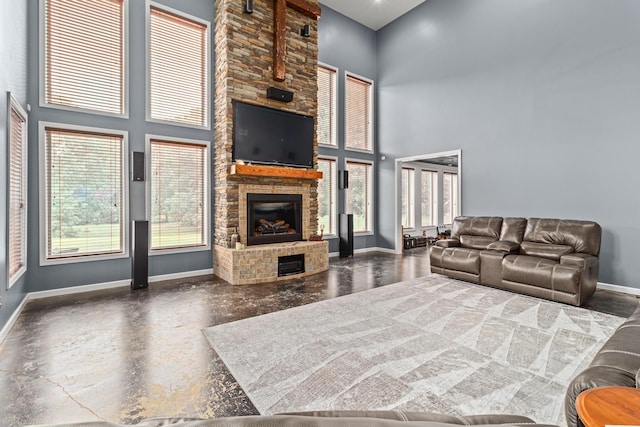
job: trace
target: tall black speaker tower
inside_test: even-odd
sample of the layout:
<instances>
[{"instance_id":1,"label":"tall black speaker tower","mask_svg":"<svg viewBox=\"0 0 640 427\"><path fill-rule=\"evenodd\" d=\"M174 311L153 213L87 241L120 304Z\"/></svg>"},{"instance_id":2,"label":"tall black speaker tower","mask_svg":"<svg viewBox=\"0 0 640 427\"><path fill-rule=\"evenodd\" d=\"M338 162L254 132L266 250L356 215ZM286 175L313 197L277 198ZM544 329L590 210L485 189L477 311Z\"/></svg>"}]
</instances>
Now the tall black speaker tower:
<instances>
[{"instance_id":1,"label":"tall black speaker tower","mask_svg":"<svg viewBox=\"0 0 640 427\"><path fill-rule=\"evenodd\" d=\"M353 256L354 252L354 244L353 221L353 214L339 214L339 251L340 257L344 257Z\"/></svg>"},{"instance_id":2,"label":"tall black speaker tower","mask_svg":"<svg viewBox=\"0 0 640 427\"><path fill-rule=\"evenodd\" d=\"M131 289L139 289L148 287L148 250L149 244L148 221L144 220L135 220L132 227L133 235L131 247L132 260Z\"/></svg>"}]
</instances>

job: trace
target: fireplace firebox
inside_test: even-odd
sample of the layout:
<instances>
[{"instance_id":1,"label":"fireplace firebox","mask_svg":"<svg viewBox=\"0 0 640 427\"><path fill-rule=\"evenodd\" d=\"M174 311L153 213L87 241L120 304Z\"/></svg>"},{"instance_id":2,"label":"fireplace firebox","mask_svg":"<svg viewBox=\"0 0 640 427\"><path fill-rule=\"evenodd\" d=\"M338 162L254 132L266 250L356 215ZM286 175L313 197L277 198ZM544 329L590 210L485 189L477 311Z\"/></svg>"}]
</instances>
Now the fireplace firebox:
<instances>
[{"instance_id":1,"label":"fireplace firebox","mask_svg":"<svg viewBox=\"0 0 640 427\"><path fill-rule=\"evenodd\" d=\"M260 194L248 193L247 198L247 245L253 245L297 241L302 240L302 195L296 194Z\"/></svg>"}]
</instances>

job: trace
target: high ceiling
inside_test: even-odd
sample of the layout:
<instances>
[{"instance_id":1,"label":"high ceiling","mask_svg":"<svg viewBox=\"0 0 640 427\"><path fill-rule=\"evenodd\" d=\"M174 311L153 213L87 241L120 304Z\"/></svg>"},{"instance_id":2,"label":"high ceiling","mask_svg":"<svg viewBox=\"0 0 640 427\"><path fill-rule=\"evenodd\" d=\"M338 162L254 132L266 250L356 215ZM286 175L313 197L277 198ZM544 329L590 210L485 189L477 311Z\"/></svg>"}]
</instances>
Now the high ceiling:
<instances>
[{"instance_id":1,"label":"high ceiling","mask_svg":"<svg viewBox=\"0 0 640 427\"><path fill-rule=\"evenodd\" d=\"M384 26L425 1L426 0L320 0L320 3L325 5L346 16L374 30L378 30Z\"/></svg>"}]
</instances>

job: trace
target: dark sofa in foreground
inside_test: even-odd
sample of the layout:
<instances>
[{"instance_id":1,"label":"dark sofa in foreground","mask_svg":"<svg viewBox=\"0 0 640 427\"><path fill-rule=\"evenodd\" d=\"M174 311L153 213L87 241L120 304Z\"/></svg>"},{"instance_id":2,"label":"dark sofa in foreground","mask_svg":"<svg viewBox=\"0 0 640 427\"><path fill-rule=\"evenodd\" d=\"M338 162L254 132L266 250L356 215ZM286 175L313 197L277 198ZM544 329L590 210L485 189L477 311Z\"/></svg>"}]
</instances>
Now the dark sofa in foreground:
<instances>
[{"instance_id":1,"label":"dark sofa in foreground","mask_svg":"<svg viewBox=\"0 0 640 427\"><path fill-rule=\"evenodd\" d=\"M512 415L482 415L458 417L433 413L389 411L317 411L315 412L302 412L269 416L256 416L234 417L205 420L160 418L147 420L135 425L139 426L156 427L170 425L185 427L307 427L387 427L411 425L417 427L450 427L461 425L484 427L495 426L529 426L535 423L527 417ZM124 425L104 422L70 424L71 426L120 427Z\"/></svg>"},{"instance_id":2,"label":"dark sofa in foreground","mask_svg":"<svg viewBox=\"0 0 640 427\"><path fill-rule=\"evenodd\" d=\"M598 387L619 386L635 388L640 386L640 304L634 312L616 331L602 347L591 362L590 366L576 376L569 385L565 397L565 414L568 427L579 427L575 402L579 394L586 390Z\"/></svg>"},{"instance_id":3,"label":"dark sofa in foreground","mask_svg":"<svg viewBox=\"0 0 640 427\"><path fill-rule=\"evenodd\" d=\"M599 257L602 229L596 222L576 220L529 218L475 217L457 217L454 221L450 238L437 241L430 254L431 271L454 278L578 306L583 305L596 289L599 267Z\"/></svg>"}]
</instances>

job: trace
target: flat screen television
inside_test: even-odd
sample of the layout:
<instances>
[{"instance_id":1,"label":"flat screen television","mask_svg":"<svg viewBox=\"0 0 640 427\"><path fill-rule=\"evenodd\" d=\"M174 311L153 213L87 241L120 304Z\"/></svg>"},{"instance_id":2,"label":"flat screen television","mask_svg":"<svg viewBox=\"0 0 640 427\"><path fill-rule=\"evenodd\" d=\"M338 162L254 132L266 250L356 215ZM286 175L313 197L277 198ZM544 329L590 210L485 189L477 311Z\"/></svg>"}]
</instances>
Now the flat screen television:
<instances>
[{"instance_id":1,"label":"flat screen television","mask_svg":"<svg viewBox=\"0 0 640 427\"><path fill-rule=\"evenodd\" d=\"M241 160L246 163L280 165L309 168L313 168L314 118L310 116L287 112L276 109L250 104L234 100L233 105L234 118L233 135L233 161Z\"/></svg>"}]
</instances>

